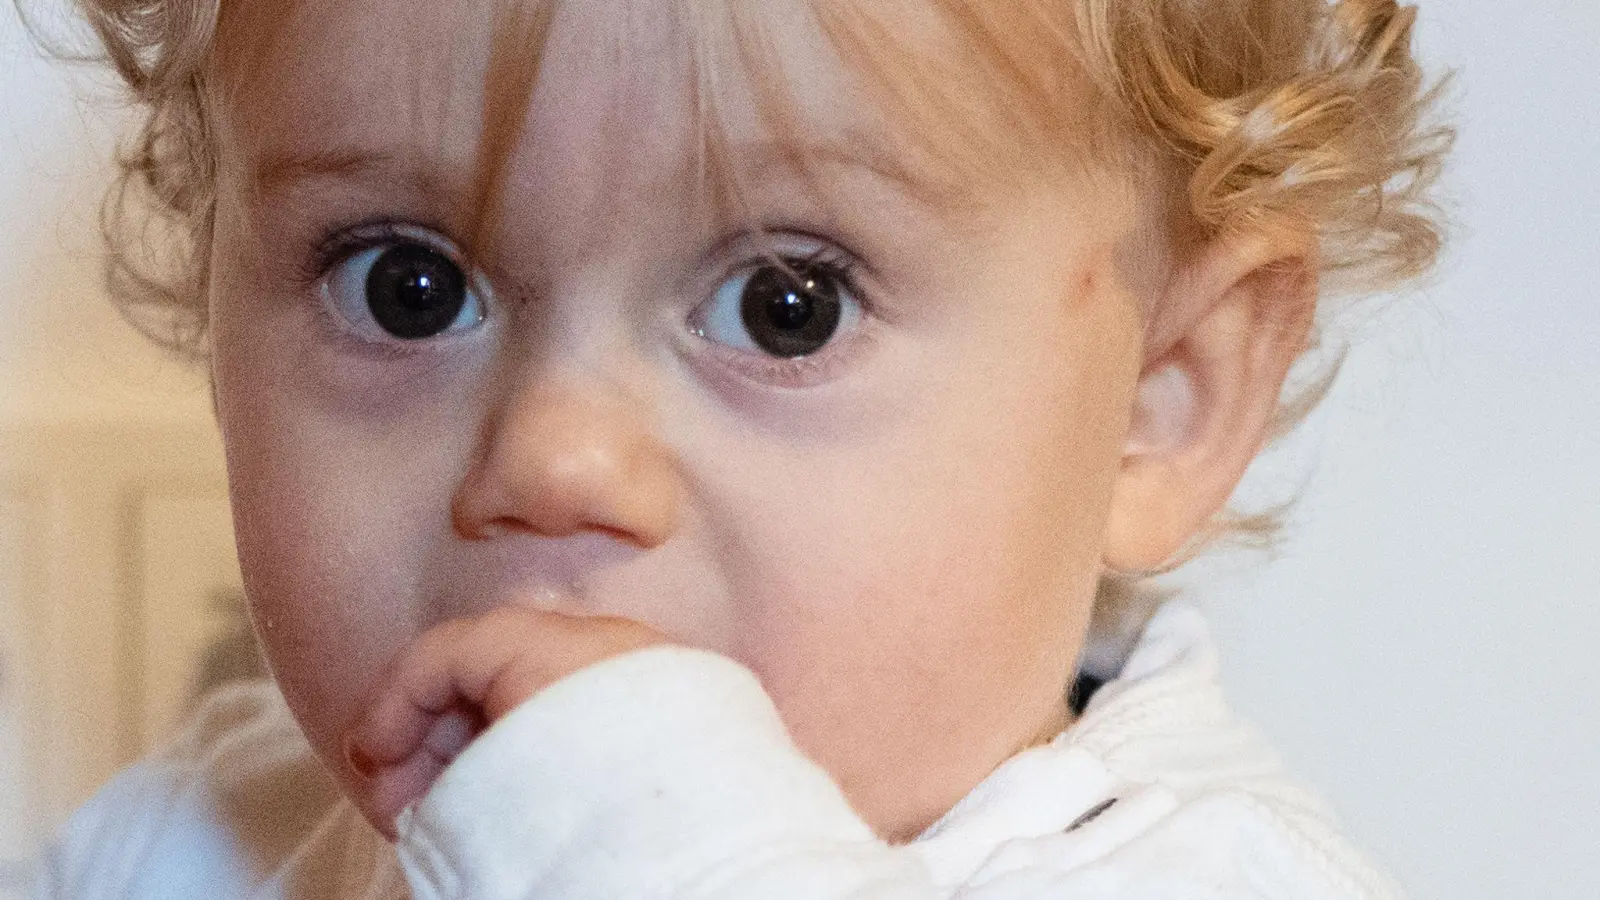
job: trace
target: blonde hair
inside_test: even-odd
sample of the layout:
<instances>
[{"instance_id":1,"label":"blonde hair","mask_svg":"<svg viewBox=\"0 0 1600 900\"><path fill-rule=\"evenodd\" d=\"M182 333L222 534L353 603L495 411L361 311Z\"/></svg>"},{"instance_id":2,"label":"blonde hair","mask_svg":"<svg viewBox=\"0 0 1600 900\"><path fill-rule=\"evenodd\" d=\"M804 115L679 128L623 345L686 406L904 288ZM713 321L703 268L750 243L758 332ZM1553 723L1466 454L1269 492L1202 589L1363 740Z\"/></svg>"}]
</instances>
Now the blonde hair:
<instances>
[{"instance_id":1,"label":"blonde hair","mask_svg":"<svg viewBox=\"0 0 1600 900\"><path fill-rule=\"evenodd\" d=\"M904 149L951 184L1086 152L1128 167L1155 166L1181 188L1173 211L1210 236L1229 229L1290 229L1320 236L1319 275L1325 290L1371 290L1395 285L1429 270L1441 247L1440 215L1429 197L1454 134L1430 119L1440 85L1429 86L1410 49L1415 9L1389 0L908 0L960 42L950 56L916 53L880 14L890 3L812 1L824 33L911 136ZM120 160L121 173L103 209L112 294L134 325L165 347L194 356L204 355L206 263L214 212L216 171L207 65L225 15L270 15L219 0L79 0L110 61L145 115ZM521 126L556 0L511 0L502 5L488 75L490 123L479 152L478 228L491 227L499 171ZM783 130L782 81L760 28L732 2L677 0L683 18L701 37L712 22L729 24L770 119ZM1147 608L1128 577L1104 582L1096 620L1139 624ZM1271 512L1247 516L1224 514L1195 543L1193 551L1221 534L1268 540L1278 520ZM703 53L696 63L704 144L716 157L716 78ZM1317 403L1331 381L1331 373L1282 407L1279 432L1286 431ZM288 10L301 0L276 0Z\"/></svg>"}]
</instances>

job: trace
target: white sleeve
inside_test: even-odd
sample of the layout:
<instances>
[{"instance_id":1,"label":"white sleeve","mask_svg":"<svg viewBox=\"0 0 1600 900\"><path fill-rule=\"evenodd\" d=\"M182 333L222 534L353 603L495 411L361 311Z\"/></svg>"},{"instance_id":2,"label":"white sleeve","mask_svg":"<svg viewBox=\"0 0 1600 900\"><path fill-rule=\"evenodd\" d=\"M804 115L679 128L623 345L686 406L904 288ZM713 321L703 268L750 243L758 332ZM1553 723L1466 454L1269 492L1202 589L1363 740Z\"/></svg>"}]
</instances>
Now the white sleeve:
<instances>
[{"instance_id":1,"label":"white sleeve","mask_svg":"<svg viewBox=\"0 0 1600 900\"><path fill-rule=\"evenodd\" d=\"M276 896L270 887L276 874L301 852L301 843L341 807L335 786L316 760L270 681L232 684L211 694L178 737L159 754L120 773L74 814L46 851L31 895L38 900L137 900L265 898Z\"/></svg>"},{"instance_id":2,"label":"white sleeve","mask_svg":"<svg viewBox=\"0 0 1600 900\"><path fill-rule=\"evenodd\" d=\"M980 855L936 878L928 845L889 846L871 832L826 773L796 750L770 699L752 672L724 657L685 648L658 647L614 658L555 683L512 712L467 748L418 805L401 814L398 853L416 900L970 900L1392 900L1399 896L1313 815L1235 784L1197 791L1185 800L1160 783L1124 784L1115 803L1097 807L1088 824L1040 830L1018 821L974 845ZM1054 807L1047 778L1011 785L1009 797L1037 809ZM1091 758L1065 750L1054 766Z\"/></svg>"},{"instance_id":3,"label":"white sleeve","mask_svg":"<svg viewBox=\"0 0 1600 900\"><path fill-rule=\"evenodd\" d=\"M398 823L400 855L417 900L606 900L663 897L703 900L826 900L920 900L951 895L936 887L921 860L876 838L825 772L796 750L770 699L752 672L720 655L665 646L615 657L553 684L497 723L458 758L419 804L403 813Z\"/></svg>"},{"instance_id":4,"label":"white sleeve","mask_svg":"<svg viewBox=\"0 0 1600 900\"><path fill-rule=\"evenodd\" d=\"M199 787L195 772L167 763L149 762L123 772L73 815L44 856L31 895L36 900L136 900L185 896L227 898L248 896L253 874L247 858L240 853L231 833L217 819L208 793Z\"/></svg>"}]
</instances>

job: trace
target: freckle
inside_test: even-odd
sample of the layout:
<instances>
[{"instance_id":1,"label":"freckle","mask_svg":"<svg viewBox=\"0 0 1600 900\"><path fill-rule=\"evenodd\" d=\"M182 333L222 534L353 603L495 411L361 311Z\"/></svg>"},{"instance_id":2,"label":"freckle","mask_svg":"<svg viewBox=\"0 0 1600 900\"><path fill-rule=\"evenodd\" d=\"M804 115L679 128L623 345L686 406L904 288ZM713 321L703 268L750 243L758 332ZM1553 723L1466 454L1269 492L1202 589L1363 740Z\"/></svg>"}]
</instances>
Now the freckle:
<instances>
[{"instance_id":1,"label":"freckle","mask_svg":"<svg viewBox=\"0 0 1600 900\"><path fill-rule=\"evenodd\" d=\"M1091 301L1097 291L1100 278L1097 268L1092 265L1088 265L1077 279L1077 288L1066 297L1068 304L1074 306L1085 304Z\"/></svg>"}]
</instances>

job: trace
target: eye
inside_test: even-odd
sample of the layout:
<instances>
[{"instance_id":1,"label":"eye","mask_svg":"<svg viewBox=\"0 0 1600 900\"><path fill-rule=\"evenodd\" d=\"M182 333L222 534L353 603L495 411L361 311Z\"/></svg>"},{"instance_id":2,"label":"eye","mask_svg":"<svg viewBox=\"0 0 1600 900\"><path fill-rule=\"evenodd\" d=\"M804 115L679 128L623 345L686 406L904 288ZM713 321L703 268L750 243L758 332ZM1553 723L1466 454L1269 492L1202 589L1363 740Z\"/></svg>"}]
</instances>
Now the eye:
<instances>
[{"instance_id":1,"label":"eye","mask_svg":"<svg viewBox=\"0 0 1600 900\"><path fill-rule=\"evenodd\" d=\"M858 326L863 310L851 287L848 267L819 257L774 259L745 269L723 282L691 321L695 334L743 351L784 359L796 359L817 354L842 333L847 333Z\"/></svg>"},{"instance_id":2,"label":"eye","mask_svg":"<svg viewBox=\"0 0 1600 900\"><path fill-rule=\"evenodd\" d=\"M484 306L461 267L440 251L415 241L399 241L368 247L350 255L332 269L325 284L325 297L332 310L361 337L376 341L387 340L420 341L447 333L467 330L484 321Z\"/></svg>"}]
</instances>

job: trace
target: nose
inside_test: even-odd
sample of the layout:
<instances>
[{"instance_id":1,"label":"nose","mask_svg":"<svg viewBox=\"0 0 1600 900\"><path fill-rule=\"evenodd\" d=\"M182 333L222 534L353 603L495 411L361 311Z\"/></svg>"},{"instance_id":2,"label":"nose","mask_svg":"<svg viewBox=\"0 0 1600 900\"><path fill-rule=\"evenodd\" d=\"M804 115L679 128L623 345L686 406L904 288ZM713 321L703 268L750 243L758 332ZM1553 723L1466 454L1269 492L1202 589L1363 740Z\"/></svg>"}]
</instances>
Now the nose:
<instances>
[{"instance_id":1,"label":"nose","mask_svg":"<svg viewBox=\"0 0 1600 900\"><path fill-rule=\"evenodd\" d=\"M563 538L587 531L605 534L645 550L662 545L677 528L681 487L675 457L659 438L648 411L637 401L595 378L541 378L514 392L489 422L476 458L452 499L452 518L456 532L467 540L488 540L511 532Z\"/></svg>"}]
</instances>

